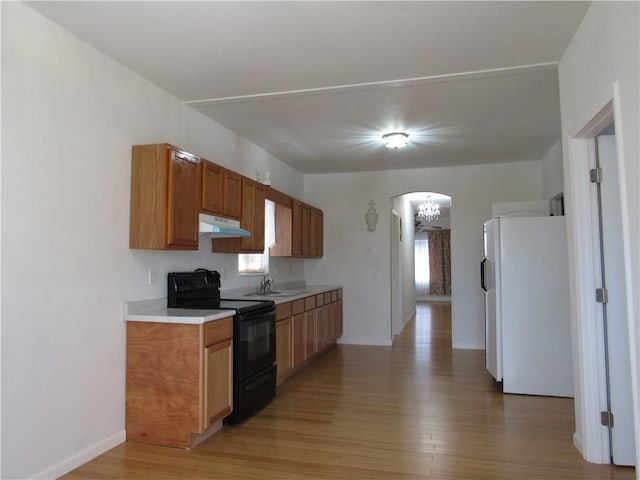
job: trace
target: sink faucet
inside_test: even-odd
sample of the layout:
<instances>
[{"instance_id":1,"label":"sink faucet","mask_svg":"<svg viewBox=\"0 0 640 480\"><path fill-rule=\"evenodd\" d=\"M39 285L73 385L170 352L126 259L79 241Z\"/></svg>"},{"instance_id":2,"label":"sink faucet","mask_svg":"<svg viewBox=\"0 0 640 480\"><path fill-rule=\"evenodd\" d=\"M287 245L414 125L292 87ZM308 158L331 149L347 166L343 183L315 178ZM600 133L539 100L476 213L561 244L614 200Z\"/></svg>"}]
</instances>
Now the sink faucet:
<instances>
[{"instance_id":1,"label":"sink faucet","mask_svg":"<svg viewBox=\"0 0 640 480\"><path fill-rule=\"evenodd\" d=\"M274 281L271 277L265 275L262 280L261 282L259 294L263 295L268 294L271 292L271 286Z\"/></svg>"}]
</instances>

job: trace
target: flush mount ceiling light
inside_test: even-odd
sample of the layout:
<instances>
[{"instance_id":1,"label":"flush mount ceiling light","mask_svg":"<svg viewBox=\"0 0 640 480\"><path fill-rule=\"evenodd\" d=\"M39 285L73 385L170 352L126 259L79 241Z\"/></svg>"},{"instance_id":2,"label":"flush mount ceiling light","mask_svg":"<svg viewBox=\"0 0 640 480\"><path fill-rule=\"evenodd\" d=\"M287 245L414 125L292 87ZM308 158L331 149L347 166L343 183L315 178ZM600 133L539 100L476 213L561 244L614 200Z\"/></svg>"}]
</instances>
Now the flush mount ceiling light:
<instances>
[{"instance_id":1,"label":"flush mount ceiling light","mask_svg":"<svg viewBox=\"0 0 640 480\"><path fill-rule=\"evenodd\" d=\"M409 134L402 132L393 132L382 135L382 139L384 143L385 147L393 149L403 148L408 144Z\"/></svg>"}]
</instances>

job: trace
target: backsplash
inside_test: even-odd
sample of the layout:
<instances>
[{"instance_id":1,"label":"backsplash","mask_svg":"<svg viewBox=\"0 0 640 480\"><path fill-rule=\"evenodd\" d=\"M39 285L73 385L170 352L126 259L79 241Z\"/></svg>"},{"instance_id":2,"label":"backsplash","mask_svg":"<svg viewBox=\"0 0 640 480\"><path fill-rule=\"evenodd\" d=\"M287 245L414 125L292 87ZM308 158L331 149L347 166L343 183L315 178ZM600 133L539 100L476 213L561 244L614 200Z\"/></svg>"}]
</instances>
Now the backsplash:
<instances>
[{"instance_id":1,"label":"backsplash","mask_svg":"<svg viewBox=\"0 0 640 480\"><path fill-rule=\"evenodd\" d=\"M129 278L131 297L124 300L131 301L165 297L167 286L167 274L172 271L189 271L198 268L204 268L218 271L221 275L221 288L225 290L258 287L261 279L261 275L238 275L238 254L228 254L212 253L210 241L202 236L199 251L173 251L133 250L129 251L134 266ZM304 280L304 259L290 258L279 258L271 257L270 262L269 276L274 279L276 286ZM149 285L149 273L151 269L156 279L156 285Z\"/></svg>"}]
</instances>

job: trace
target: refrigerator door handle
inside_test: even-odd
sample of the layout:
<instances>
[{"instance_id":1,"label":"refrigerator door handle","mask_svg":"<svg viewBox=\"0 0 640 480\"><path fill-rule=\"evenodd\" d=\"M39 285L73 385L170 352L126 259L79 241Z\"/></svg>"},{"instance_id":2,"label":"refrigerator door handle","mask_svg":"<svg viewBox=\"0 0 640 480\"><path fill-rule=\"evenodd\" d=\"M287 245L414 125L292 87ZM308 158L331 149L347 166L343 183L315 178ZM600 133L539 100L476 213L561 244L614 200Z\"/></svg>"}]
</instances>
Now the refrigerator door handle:
<instances>
[{"instance_id":1,"label":"refrigerator door handle","mask_svg":"<svg viewBox=\"0 0 640 480\"><path fill-rule=\"evenodd\" d=\"M484 292L487 292L485 270L487 259L485 256L480 263L481 271L481 287Z\"/></svg>"}]
</instances>

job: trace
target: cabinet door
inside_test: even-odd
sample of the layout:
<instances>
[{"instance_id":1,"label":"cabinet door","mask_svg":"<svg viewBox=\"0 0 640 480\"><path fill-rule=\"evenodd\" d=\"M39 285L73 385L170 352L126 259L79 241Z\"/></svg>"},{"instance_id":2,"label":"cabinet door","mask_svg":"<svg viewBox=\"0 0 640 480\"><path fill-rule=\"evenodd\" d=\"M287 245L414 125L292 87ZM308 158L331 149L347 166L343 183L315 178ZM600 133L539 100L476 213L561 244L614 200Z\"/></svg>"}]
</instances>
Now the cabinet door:
<instances>
[{"instance_id":1,"label":"cabinet door","mask_svg":"<svg viewBox=\"0 0 640 480\"><path fill-rule=\"evenodd\" d=\"M293 367L295 367L302 363L305 359L306 339L306 325L304 312L292 317L292 355Z\"/></svg>"},{"instance_id":2,"label":"cabinet door","mask_svg":"<svg viewBox=\"0 0 640 480\"><path fill-rule=\"evenodd\" d=\"M230 339L212 345L205 348L205 380L204 393L205 397L204 408L204 422L205 428L230 414L232 410L232 371L233 367L232 342Z\"/></svg>"},{"instance_id":3,"label":"cabinet door","mask_svg":"<svg viewBox=\"0 0 640 480\"><path fill-rule=\"evenodd\" d=\"M325 330L327 317L325 314L325 307L321 306L316 309L316 339L317 351L321 351L326 344L326 338Z\"/></svg>"},{"instance_id":4,"label":"cabinet door","mask_svg":"<svg viewBox=\"0 0 640 480\"><path fill-rule=\"evenodd\" d=\"M292 216L291 239L291 252L292 256L302 256L302 203L296 200L293 200L292 205Z\"/></svg>"},{"instance_id":5,"label":"cabinet door","mask_svg":"<svg viewBox=\"0 0 640 480\"><path fill-rule=\"evenodd\" d=\"M318 210L312 207L310 210L309 231L310 243L310 256L315 257L319 257L318 232Z\"/></svg>"},{"instance_id":6,"label":"cabinet door","mask_svg":"<svg viewBox=\"0 0 640 480\"><path fill-rule=\"evenodd\" d=\"M313 356L317 353L316 319L316 310L306 311L304 315L305 317L306 334L305 343L305 359L311 358Z\"/></svg>"},{"instance_id":7,"label":"cabinet door","mask_svg":"<svg viewBox=\"0 0 640 480\"><path fill-rule=\"evenodd\" d=\"M215 215L219 215L223 214L224 208L224 175L223 168L209 161L203 160L201 164L202 183L201 210L207 213Z\"/></svg>"},{"instance_id":8,"label":"cabinet door","mask_svg":"<svg viewBox=\"0 0 640 480\"><path fill-rule=\"evenodd\" d=\"M257 182L255 186L253 220L252 231L252 237L253 242L252 247L252 251L259 253L264 252L265 248L264 238L265 236L265 186Z\"/></svg>"},{"instance_id":9,"label":"cabinet door","mask_svg":"<svg viewBox=\"0 0 640 480\"><path fill-rule=\"evenodd\" d=\"M223 169L224 193L224 201L223 216L235 219L240 219L242 212L242 176L229 170Z\"/></svg>"},{"instance_id":10,"label":"cabinet door","mask_svg":"<svg viewBox=\"0 0 640 480\"><path fill-rule=\"evenodd\" d=\"M242 178L242 210L240 222L242 228L251 232L253 236L246 238L242 238L240 241L240 247L241 251L251 252L253 249L254 238L253 240L254 232L252 231L253 225L253 216L255 196L255 182L246 178Z\"/></svg>"},{"instance_id":11,"label":"cabinet door","mask_svg":"<svg viewBox=\"0 0 640 480\"><path fill-rule=\"evenodd\" d=\"M264 186L248 178L243 178L242 183L242 211L241 224L242 228L251 231L251 237L241 239L241 251L245 253L262 253L264 250L264 243L265 195Z\"/></svg>"},{"instance_id":12,"label":"cabinet door","mask_svg":"<svg viewBox=\"0 0 640 480\"><path fill-rule=\"evenodd\" d=\"M276 351L277 373L277 381L279 382L288 376L292 368L292 321L290 318L276 322Z\"/></svg>"},{"instance_id":13,"label":"cabinet door","mask_svg":"<svg viewBox=\"0 0 640 480\"><path fill-rule=\"evenodd\" d=\"M302 206L302 227L301 231L302 241L302 256L307 257L311 255L311 238L310 234L311 226L311 206L304 204Z\"/></svg>"},{"instance_id":14,"label":"cabinet door","mask_svg":"<svg viewBox=\"0 0 640 480\"><path fill-rule=\"evenodd\" d=\"M318 257L323 257L324 248L323 247L323 239L324 231L323 218L323 214L322 210L318 210L317 223L317 253L316 251Z\"/></svg>"},{"instance_id":15,"label":"cabinet door","mask_svg":"<svg viewBox=\"0 0 640 480\"><path fill-rule=\"evenodd\" d=\"M168 186L168 219L167 246L177 248L189 248L198 249L198 215L200 204L199 171L200 173L199 159L179 151L170 150Z\"/></svg>"}]
</instances>

